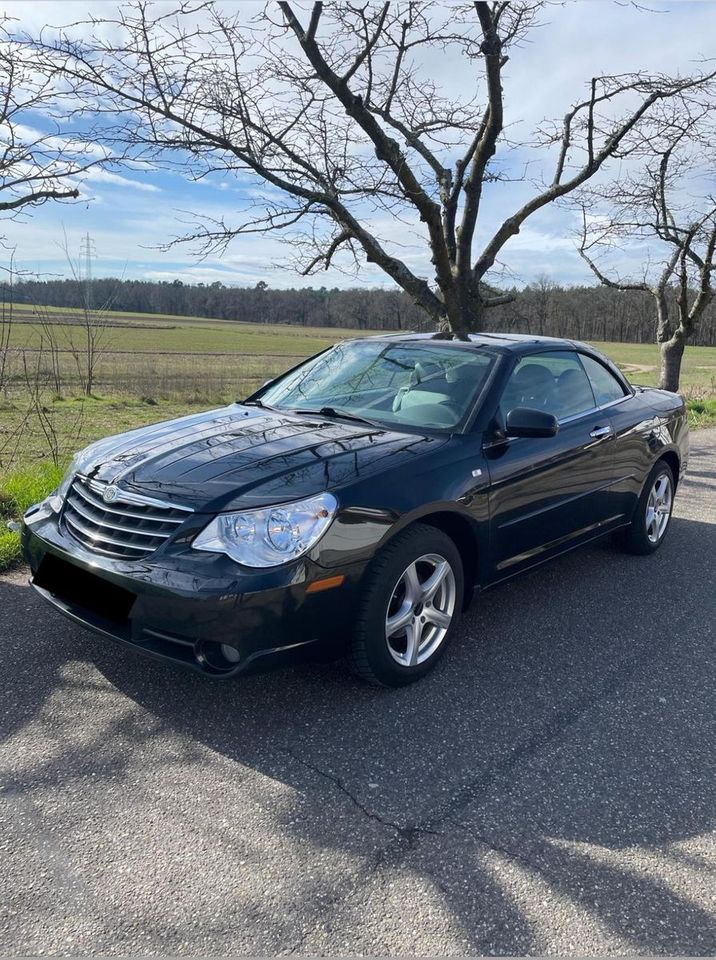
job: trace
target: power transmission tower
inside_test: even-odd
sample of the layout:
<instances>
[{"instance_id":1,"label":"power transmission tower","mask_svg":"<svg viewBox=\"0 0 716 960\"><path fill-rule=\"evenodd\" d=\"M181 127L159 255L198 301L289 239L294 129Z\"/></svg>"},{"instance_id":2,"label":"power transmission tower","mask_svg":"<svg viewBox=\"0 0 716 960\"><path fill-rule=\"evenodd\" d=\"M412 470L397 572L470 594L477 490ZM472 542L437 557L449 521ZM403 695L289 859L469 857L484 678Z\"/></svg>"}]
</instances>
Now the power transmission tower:
<instances>
[{"instance_id":1,"label":"power transmission tower","mask_svg":"<svg viewBox=\"0 0 716 960\"><path fill-rule=\"evenodd\" d=\"M91 309L92 292L91 288L92 284L92 260L97 257L96 249L94 241L87 232L80 245L80 260L84 261L85 285L85 303L87 311Z\"/></svg>"}]
</instances>

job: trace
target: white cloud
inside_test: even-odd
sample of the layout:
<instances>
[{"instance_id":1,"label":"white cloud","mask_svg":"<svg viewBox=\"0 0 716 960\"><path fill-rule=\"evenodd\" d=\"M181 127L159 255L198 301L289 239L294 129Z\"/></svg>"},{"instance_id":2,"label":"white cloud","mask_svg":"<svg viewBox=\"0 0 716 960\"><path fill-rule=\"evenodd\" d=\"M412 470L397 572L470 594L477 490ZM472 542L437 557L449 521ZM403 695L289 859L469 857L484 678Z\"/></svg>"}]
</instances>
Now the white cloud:
<instances>
[{"instance_id":1,"label":"white cloud","mask_svg":"<svg viewBox=\"0 0 716 960\"><path fill-rule=\"evenodd\" d=\"M87 160L88 156L97 159L106 159L111 155L106 148L99 144L80 139L59 136L43 131L36 127L23 123L13 124L13 132L14 136L28 146L34 143L40 143L54 150L63 151L69 156Z\"/></svg>"},{"instance_id":2,"label":"white cloud","mask_svg":"<svg viewBox=\"0 0 716 960\"><path fill-rule=\"evenodd\" d=\"M123 176L108 170L97 167L93 167L82 174L82 179L90 181L114 185L136 190L155 193L161 192L161 188L151 183L142 180L132 179Z\"/></svg>"}]
</instances>

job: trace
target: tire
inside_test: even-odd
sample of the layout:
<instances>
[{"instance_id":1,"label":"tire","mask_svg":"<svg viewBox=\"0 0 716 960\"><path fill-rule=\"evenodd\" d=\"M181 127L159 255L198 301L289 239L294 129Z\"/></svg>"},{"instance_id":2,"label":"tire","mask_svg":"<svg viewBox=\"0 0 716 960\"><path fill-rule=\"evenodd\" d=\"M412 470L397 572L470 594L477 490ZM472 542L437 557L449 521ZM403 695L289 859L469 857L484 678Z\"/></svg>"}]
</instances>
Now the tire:
<instances>
[{"instance_id":1,"label":"tire","mask_svg":"<svg viewBox=\"0 0 716 960\"><path fill-rule=\"evenodd\" d=\"M431 670L439 660L456 629L462 609L464 590L464 575L459 551L451 538L440 530L424 524L415 524L396 536L375 558L368 570L358 608L357 618L350 644L350 665L353 672L366 682L389 687L398 687L418 680Z\"/></svg>"},{"instance_id":2,"label":"tire","mask_svg":"<svg viewBox=\"0 0 716 960\"><path fill-rule=\"evenodd\" d=\"M662 544L670 526L675 490L675 481L672 469L666 461L659 460L648 476L641 493L630 525L621 532L618 541L619 545L628 552L639 555L648 555L655 552Z\"/></svg>"}]
</instances>

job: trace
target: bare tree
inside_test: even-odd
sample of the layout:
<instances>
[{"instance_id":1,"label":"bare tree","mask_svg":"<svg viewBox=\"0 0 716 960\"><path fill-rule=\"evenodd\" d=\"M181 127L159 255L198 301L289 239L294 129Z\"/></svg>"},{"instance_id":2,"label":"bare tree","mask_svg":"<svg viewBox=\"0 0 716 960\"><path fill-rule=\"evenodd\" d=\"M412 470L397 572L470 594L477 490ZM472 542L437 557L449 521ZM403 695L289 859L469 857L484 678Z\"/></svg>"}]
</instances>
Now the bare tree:
<instances>
[{"instance_id":1,"label":"bare tree","mask_svg":"<svg viewBox=\"0 0 716 960\"><path fill-rule=\"evenodd\" d=\"M535 23L540 4L520 1L454 6L420 2L314 5L309 16L284 1L247 25L211 2L181 2L174 10L152 13L144 2L123 6L115 17L100 21L93 40L79 39L73 28L27 41L51 72L59 70L79 96L78 111L99 118L93 137L113 145L131 146L136 157L169 163L193 178L254 175L268 188L255 210L238 223L204 221L187 236L206 252L222 248L235 236L282 230L296 246L304 275L336 265L369 261L389 275L442 329L460 336L482 324L485 310L509 299L490 279L506 246L532 214L578 189L598 173L609 159L637 152L655 131L654 108L665 101L674 102L709 81L703 73L680 79L638 73L593 77L560 121L544 127L532 143L541 167L551 162L549 174L532 182L532 196L477 243L485 188L510 180L521 144L509 143L504 132L503 69ZM434 71L436 61L451 69L460 61L474 79L462 95L446 96ZM419 257L404 251L417 235Z\"/></svg>"},{"instance_id":2,"label":"bare tree","mask_svg":"<svg viewBox=\"0 0 716 960\"><path fill-rule=\"evenodd\" d=\"M109 344L108 339L110 324L108 313L112 308L116 294L116 289L110 292L104 301L98 305L93 304L93 288L89 277L82 278L79 262L74 261L66 235L61 246L73 280L82 288L83 293L78 322L64 327L67 334L67 346L73 358L82 392L87 396L92 396L95 388L98 366ZM57 346L56 337L51 337L51 326L45 328L49 346L53 343ZM76 327L80 330L79 339L76 334Z\"/></svg>"},{"instance_id":3,"label":"bare tree","mask_svg":"<svg viewBox=\"0 0 716 960\"><path fill-rule=\"evenodd\" d=\"M660 347L660 386L664 389L678 391L682 358L687 341L692 338L714 295L714 271L716 267L716 195L707 191L713 184L713 174L716 158L713 145L716 132L716 111L710 102L698 102L689 104L690 109L668 117L672 138L666 147L656 151L641 174L629 176L612 184L600 197L592 196L588 216L586 203L582 207L582 227L579 252L601 283L614 289L646 291L653 298L656 340ZM625 278L610 269L604 261L615 248L621 252L623 243L636 241L664 249L664 254L646 262L639 278Z\"/></svg>"},{"instance_id":4,"label":"bare tree","mask_svg":"<svg viewBox=\"0 0 716 960\"><path fill-rule=\"evenodd\" d=\"M52 386L55 399L61 399L63 394L63 371L61 347L58 332L58 324L54 322L48 309L44 306L35 304L32 312L37 323L40 336L40 352L46 355L48 367L48 379Z\"/></svg>"},{"instance_id":5,"label":"bare tree","mask_svg":"<svg viewBox=\"0 0 716 960\"><path fill-rule=\"evenodd\" d=\"M550 300L556 285L544 272L537 277L535 284L530 285L530 289L533 295L537 324L537 334L543 336L548 332L550 308Z\"/></svg>"},{"instance_id":6,"label":"bare tree","mask_svg":"<svg viewBox=\"0 0 716 960\"><path fill-rule=\"evenodd\" d=\"M9 266L1 269L7 278L2 282L1 291L0 314L0 397L7 394L9 371L9 364L13 341L12 337L13 329L14 310L13 293L15 276L14 261L14 254L11 250Z\"/></svg>"},{"instance_id":7,"label":"bare tree","mask_svg":"<svg viewBox=\"0 0 716 960\"><path fill-rule=\"evenodd\" d=\"M90 168L106 158L106 151L98 145L73 136L63 135L53 112L63 102L57 76L53 71L40 71L35 61L13 37L11 19L0 16L0 215L13 216L51 200L73 200L79 197L78 178ZM38 115L42 115L43 130L38 129L32 123Z\"/></svg>"},{"instance_id":8,"label":"bare tree","mask_svg":"<svg viewBox=\"0 0 716 960\"><path fill-rule=\"evenodd\" d=\"M54 418L49 407L45 402L45 395L47 384L44 366L44 354L42 348L32 353L22 351L22 377L27 392L28 404L26 413L28 421L34 421L45 442L46 449L54 465L58 465L60 456L60 442Z\"/></svg>"},{"instance_id":9,"label":"bare tree","mask_svg":"<svg viewBox=\"0 0 716 960\"><path fill-rule=\"evenodd\" d=\"M63 115L64 98L71 90L63 90L61 79L55 71L38 69L39 65L26 47L16 41L13 20L0 15L0 216L13 219L50 200L59 201L78 199L81 180L90 169L111 159L108 151L98 144L63 130L59 120ZM14 254L11 250L9 267L1 267L10 279L4 284L0 321L0 392L7 388L13 314L12 292L15 275ZM53 336L48 343L59 389L59 374L57 344ZM34 126L39 116L42 130ZM25 364L26 382L29 367ZM42 340L40 354L45 352Z\"/></svg>"},{"instance_id":10,"label":"bare tree","mask_svg":"<svg viewBox=\"0 0 716 960\"><path fill-rule=\"evenodd\" d=\"M0 462L12 463L30 434L40 439L47 455L55 466L59 466L75 447L82 433L84 421L84 402L75 407L71 414L53 409L51 392L54 385L48 374L44 349L42 342L40 348L33 351L21 350L21 382L23 386L27 405L19 422L10 430L4 443L0 445Z\"/></svg>"}]
</instances>

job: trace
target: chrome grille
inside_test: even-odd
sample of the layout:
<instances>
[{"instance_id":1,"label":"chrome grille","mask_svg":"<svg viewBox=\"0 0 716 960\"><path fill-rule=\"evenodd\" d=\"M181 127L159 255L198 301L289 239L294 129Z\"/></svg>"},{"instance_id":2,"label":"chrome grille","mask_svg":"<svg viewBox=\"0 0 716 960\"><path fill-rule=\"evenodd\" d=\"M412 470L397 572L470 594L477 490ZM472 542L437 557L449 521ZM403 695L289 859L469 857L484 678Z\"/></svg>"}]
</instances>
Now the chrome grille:
<instances>
[{"instance_id":1,"label":"chrome grille","mask_svg":"<svg viewBox=\"0 0 716 960\"><path fill-rule=\"evenodd\" d=\"M192 513L191 509L115 489L115 498L108 503L102 498L109 485L101 482L78 476L72 482L64 504L63 519L66 530L82 545L95 552L118 558L133 560L145 558L161 546Z\"/></svg>"}]
</instances>

